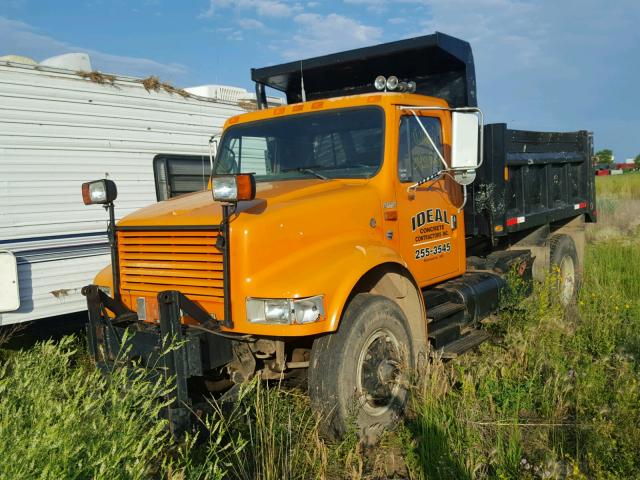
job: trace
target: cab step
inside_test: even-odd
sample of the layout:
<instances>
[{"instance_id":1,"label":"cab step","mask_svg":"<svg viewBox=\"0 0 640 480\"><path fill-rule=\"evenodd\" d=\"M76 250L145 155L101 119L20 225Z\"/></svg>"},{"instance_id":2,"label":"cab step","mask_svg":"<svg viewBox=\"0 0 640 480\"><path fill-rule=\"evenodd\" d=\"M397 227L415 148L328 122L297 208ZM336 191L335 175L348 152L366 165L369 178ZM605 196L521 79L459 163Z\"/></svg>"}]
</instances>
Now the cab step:
<instances>
[{"instance_id":1,"label":"cab step","mask_svg":"<svg viewBox=\"0 0 640 480\"><path fill-rule=\"evenodd\" d=\"M436 325L439 328L428 329L428 337L433 347L437 349L443 348L443 347L454 342L462 336L461 323L454 323L444 322L444 324Z\"/></svg>"},{"instance_id":2,"label":"cab step","mask_svg":"<svg viewBox=\"0 0 640 480\"><path fill-rule=\"evenodd\" d=\"M441 358L446 359L451 359L456 358L463 353L474 348L484 342L490 337L489 333L483 330L474 329L467 334L452 342L445 345L435 353L441 353Z\"/></svg>"},{"instance_id":3,"label":"cab step","mask_svg":"<svg viewBox=\"0 0 640 480\"><path fill-rule=\"evenodd\" d=\"M437 288L431 288L425 289L422 293L426 307L429 309L433 308L439 305L450 301L452 296L449 292L443 289Z\"/></svg>"},{"instance_id":4,"label":"cab step","mask_svg":"<svg viewBox=\"0 0 640 480\"><path fill-rule=\"evenodd\" d=\"M455 303L448 301L431 308L427 307L427 323L436 323L448 317L451 317L455 315L459 312L463 312L465 310L465 306L463 304ZM464 320L464 316L462 316L462 320Z\"/></svg>"}]
</instances>

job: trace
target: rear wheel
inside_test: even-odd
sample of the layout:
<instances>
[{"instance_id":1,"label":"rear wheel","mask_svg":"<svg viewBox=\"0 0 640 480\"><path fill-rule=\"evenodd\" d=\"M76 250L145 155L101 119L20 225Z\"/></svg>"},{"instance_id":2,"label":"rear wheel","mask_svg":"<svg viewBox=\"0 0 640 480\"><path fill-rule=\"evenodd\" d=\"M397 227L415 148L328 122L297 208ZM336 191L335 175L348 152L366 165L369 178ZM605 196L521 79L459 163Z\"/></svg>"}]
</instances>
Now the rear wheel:
<instances>
[{"instance_id":1,"label":"rear wheel","mask_svg":"<svg viewBox=\"0 0 640 480\"><path fill-rule=\"evenodd\" d=\"M566 306L574 302L578 291L580 280L580 274L578 257L574 241L569 235L559 234L552 237L550 241L550 262L553 273L554 269L558 274L558 279L559 297L562 304Z\"/></svg>"},{"instance_id":2,"label":"rear wheel","mask_svg":"<svg viewBox=\"0 0 640 480\"><path fill-rule=\"evenodd\" d=\"M315 340L312 351L309 375L309 392L314 409L321 414L323 431L330 437L338 437L345 433L351 425L356 428L360 436L372 443L384 429L392 425L402 415L407 397L405 373L414 362L414 353L411 346L408 322L397 304L385 297L369 294L358 294L350 303L343 317L338 331Z\"/></svg>"}]
</instances>

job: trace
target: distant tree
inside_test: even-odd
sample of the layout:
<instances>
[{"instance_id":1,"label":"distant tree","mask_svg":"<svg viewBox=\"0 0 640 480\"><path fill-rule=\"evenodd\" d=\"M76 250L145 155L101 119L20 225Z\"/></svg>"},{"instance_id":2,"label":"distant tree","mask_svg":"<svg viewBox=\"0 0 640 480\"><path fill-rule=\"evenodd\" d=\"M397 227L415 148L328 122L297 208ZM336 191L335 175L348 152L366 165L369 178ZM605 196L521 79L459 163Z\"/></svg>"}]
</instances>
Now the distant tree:
<instances>
[{"instance_id":1,"label":"distant tree","mask_svg":"<svg viewBox=\"0 0 640 480\"><path fill-rule=\"evenodd\" d=\"M608 149L604 149L599 151L594 155L598 158L598 163L606 163L608 164L613 162L613 154L612 150Z\"/></svg>"},{"instance_id":2,"label":"distant tree","mask_svg":"<svg viewBox=\"0 0 640 480\"><path fill-rule=\"evenodd\" d=\"M635 157L634 161L636 169L640 169L640 154Z\"/></svg>"}]
</instances>

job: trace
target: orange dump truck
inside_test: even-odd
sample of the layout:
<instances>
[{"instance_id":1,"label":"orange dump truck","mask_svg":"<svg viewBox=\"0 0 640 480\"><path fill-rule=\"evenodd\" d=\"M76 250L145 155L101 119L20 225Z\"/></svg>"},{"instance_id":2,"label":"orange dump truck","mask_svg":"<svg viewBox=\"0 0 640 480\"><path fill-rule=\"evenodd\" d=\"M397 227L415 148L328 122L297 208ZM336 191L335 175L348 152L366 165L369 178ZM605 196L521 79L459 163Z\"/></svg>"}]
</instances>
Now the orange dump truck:
<instances>
[{"instance_id":1,"label":"orange dump truck","mask_svg":"<svg viewBox=\"0 0 640 480\"><path fill-rule=\"evenodd\" d=\"M477 104L473 59L469 43L440 33L251 71L261 109L228 119L220 138L214 140L210 189L154 204L114 222L115 183L107 179L83 184L84 202L104 204L111 214L112 263L83 290L89 305L89 349L101 367L110 364L124 347L132 358L155 364L165 338L180 343L158 361L176 384L168 414L173 430L180 433L189 423L189 411L203 391L224 396L255 375L271 380L306 370L312 405L324 415L326 431L341 434L352 417L363 434L374 434L401 414L406 397L403 375L436 353L453 358L488 338L479 321L497 310L507 273L514 272L528 282L543 277L552 264L561 267L560 298L567 303L574 299L581 271L585 221L595 221L591 136L588 132L546 133L510 130L504 124L484 125ZM265 86L285 93L288 105L266 109Z\"/></svg>"}]
</instances>

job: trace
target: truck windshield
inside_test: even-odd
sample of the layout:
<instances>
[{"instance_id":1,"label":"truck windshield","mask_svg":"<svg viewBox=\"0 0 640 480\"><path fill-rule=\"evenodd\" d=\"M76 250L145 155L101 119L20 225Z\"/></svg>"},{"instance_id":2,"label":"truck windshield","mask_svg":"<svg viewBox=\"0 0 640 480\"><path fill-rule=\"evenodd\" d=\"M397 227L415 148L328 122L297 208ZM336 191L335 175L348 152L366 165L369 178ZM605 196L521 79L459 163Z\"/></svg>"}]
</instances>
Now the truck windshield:
<instances>
[{"instance_id":1,"label":"truck windshield","mask_svg":"<svg viewBox=\"0 0 640 480\"><path fill-rule=\"evenodd\" d=\"M377 107L356 108L295 115L244 124L230 127L223 136L218 152L214 174L254 173L257 181L267 181L316 177L324 179L341 178L369 178L376 174L382 164L384 137L384 111Z\"/></svg>"}]
</instances>

